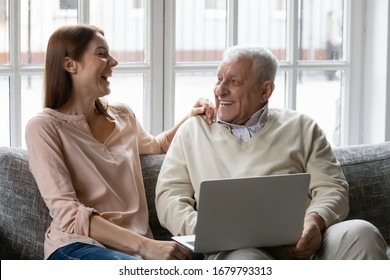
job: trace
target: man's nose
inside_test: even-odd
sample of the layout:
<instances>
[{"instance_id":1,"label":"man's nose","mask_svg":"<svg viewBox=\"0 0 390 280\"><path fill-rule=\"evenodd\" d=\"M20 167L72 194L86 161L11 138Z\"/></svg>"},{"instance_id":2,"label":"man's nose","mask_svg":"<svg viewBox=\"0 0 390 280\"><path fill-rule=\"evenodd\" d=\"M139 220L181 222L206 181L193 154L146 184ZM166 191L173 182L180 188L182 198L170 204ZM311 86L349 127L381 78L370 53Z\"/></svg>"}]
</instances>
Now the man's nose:
<instances>
[{"instance_id":1,"label":"man's nose","mask_svg":"<svg viewBox=\"0 0 390 280\"><path fill-rule=\"evenodd\" d=\"M215 86L215 87L214 91L215 95L220 96L226 95L227 93L227 89L224 82L222 82Z\"/></svg>"}]
</instances>

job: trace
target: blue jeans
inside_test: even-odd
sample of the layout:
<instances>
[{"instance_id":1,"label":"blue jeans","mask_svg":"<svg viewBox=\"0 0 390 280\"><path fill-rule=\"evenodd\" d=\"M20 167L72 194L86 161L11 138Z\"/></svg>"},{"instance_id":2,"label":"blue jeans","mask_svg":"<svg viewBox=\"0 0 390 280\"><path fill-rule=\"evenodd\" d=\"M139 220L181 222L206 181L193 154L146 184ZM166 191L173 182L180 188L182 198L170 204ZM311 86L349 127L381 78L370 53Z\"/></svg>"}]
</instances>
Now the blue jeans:
<instances>
[{"instance_id":1,"label":"blue jeans","mask_svg":"<svg viewBox=\"0 0 390 280\"><path fill-rule=\"evenodd\" d=\"M116 251L94 245L77 242L65 246L58 249L49 256L48 260L139 260L139 258Z\"/></svg>"}]
</instances>

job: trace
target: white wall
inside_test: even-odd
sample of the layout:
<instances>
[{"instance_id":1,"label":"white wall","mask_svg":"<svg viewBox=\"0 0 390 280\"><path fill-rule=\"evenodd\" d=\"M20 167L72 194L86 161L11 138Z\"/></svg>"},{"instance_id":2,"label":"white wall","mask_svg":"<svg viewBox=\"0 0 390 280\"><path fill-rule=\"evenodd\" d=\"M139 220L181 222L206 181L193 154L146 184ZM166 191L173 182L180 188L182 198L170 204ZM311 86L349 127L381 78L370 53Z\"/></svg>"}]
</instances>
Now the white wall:
<instances>
[{"instance_id":1,"label":"white wall","mask_svg":"<svg viewBox=\"0 0 390 280\"><path fill-rule=\"evenodd\" d=\"M390 108L389 77L388 79L389 69L389 4L388 0L375 0L373 1L367 1L367 5L366 14L367 20L365 38L365 47L363 63L364 79L363 85L364 89L363 103L361 107L362 111L362 143L373 143L382 142L386 140L390 140Z\"/></svg>"}]
</instances>

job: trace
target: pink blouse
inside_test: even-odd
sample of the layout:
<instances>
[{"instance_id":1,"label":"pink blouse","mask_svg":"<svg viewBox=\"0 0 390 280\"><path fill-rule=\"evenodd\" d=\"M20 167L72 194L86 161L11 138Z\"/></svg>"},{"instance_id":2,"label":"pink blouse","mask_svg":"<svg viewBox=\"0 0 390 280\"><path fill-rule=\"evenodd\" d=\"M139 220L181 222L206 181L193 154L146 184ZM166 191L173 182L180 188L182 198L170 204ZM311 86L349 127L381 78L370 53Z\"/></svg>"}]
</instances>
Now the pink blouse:
<instances>
[{"instance_id":1,"label":"pink blouse","mask_svg":"<svg viewBox=\"0 0 390 280\"><path fill-rule=\"evenodd\" d=\"M110 136L102 143L96 140L92 135L84 115L66 115L48 108L30 120L26 128L26 139L30 170L35 178L41 194L49 210L53 220L45 235L44 256L46 260L57 248L75 242L80 242L104 246L89 237L90 216L95 213L117 225L145 236L152 237L148 221L148 212L139 156L143 154L156 154L166 152L170 144L164 133L154 137L147 133L142 127L131 110L125 105L109 106L108 112L114 118L115 128Z\"/></svg>"}]
</instances>

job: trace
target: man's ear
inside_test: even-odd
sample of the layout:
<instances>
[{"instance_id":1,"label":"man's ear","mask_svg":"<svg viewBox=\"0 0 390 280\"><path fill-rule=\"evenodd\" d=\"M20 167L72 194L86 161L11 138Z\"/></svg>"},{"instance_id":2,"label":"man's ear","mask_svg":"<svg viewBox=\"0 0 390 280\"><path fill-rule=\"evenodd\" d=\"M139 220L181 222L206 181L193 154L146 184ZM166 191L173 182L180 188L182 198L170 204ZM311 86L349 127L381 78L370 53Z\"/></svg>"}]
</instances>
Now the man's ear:
<instances>
[{"instance_id":1,"label":"man's ear","mask_svg":"<svg viewBox=\"0 0 390 280\"><path fill-rule=\"evenodd\" d=\"M72 59L68 57L65 57L64 59L63 68L67 71L72 74L76 74L77 72L77 67L76 62Z\"/></svg>"},{"instance_id":2,"label":"man's ear","mask_svg":"<svg viewBox=\"0 0 390 280\"><path fill-rule=\"evenodd\" d=\"M274 82L270 81L265 81L262 86L262 92L261 97L263 102L265 103L271 96L274 90L275 86Z\"/></svg>"}]
</instances>

